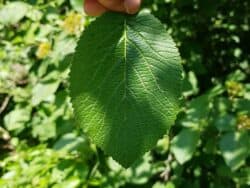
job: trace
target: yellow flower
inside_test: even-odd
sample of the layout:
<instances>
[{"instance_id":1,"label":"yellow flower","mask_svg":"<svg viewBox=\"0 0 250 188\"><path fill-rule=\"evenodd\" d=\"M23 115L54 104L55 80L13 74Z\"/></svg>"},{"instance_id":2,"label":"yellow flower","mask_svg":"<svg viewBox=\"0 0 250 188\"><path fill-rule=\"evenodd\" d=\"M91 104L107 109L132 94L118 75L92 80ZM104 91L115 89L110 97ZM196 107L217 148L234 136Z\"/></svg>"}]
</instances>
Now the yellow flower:
<instances>
[{"instance_id":1,"label":"yellow flower","mask_svg":"<svg viewBox=\"0 0 250 188\"><path fill-rule=\"evenodd\" d=\"M227 81L226 84L227 91L229 96L233 98L234 97L239 97L243 96L244 92L243 85L241 83L233 81Z\"/></svg>"},{"instance_id":2,"label":"yellow flower","mask_svg":"<svg viewBox=\"0 0 250 188\"><path fill-rule=\"evenodd\" d=\"M238 128L241 129L248 129L249 131L250 127L250 117L246 115L239 115L237 119L238 119L237 123L238 121Z\"/></svg>"},{"instance_id":3,"label":"yellow flower","mask_svg":"<svg viewBox=\"0 0 250 188\"><path fill-rule=\"evenodd\" d=\"M72 34L76 34L81 30L82 26L82 15L77 13L72 12L68 14L65 19L63 23L63 28L67 33Z\"/></svg>"},{"instance_id":4,"label":"yellow flower","mask_svg":"<svg viewBox=\"0 0 250 188\"><path fill-rule=\"evenodd\" d=\"M42 42L38 47L37 52L36 50L36 55L39 59L43 59L48 56L48 55L51 50L51 44L48 42Z\"/></svg>"}]
</instances>

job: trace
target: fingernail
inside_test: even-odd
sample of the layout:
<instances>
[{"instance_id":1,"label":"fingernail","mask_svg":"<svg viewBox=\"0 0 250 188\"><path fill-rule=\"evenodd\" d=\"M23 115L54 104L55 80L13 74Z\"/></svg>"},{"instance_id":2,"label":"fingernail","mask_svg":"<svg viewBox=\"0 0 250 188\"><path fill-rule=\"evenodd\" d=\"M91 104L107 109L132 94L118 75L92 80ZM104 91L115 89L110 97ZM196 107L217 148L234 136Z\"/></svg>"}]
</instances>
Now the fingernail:
<instances>
[{"instance_id":1,"label":"fingernail","mask_svg":"<svg viewBox=\"0 0 250 188\"><path fill-rule=\"evenodd\" d=\"M135 14L138 10L140 6L141 2L141 0L125 0L124 2L124 6L127 13L130 14Z\"/></svg>"},{"instance_id":2,"label":"fingernail","mask_svg":"<svg viewBox=\"0 0 250 188\"><path fill-rule=\"evenodd\" d=\"M129 5L128 1L125 0L124 2L124 6L127 13L130 14L131 14L129 9Z\"/></svg>"}]
</instances>

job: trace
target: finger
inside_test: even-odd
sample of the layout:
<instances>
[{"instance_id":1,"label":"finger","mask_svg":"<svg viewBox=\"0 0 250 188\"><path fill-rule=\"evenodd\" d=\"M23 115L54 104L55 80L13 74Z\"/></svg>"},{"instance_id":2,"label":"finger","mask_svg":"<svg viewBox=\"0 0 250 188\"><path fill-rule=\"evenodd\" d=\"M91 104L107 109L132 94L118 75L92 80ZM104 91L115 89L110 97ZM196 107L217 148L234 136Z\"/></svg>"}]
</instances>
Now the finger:
<instances>
[{"instance_id":1,"label":"finger","mask_svg":"<svg viewBox=\"0 0 250 188\"><path fill-rule=\"evenodd\" d=\"M103 6L96 0L85 0L84 3L84 10L87 15L94 16L98 16L102 14L108 10Z\"/></svg>"},{"instance_id":2,"label":"finger","mask_svg":"<svg viewBox=\"0 0 250 188\"><path fill-rule=\"evenodd\" d=\"M98 2L108 9L113 11L126 12L124 5L124 0L98 0Z\"/></svg>"},{"instance_id":3,"label":"finger","mask_svg":"<svg viewBox=\"0 0 250 188\"><path fill-rule=\"evenodd\" d=\"M126 10L127 13L130 14L136 14L134 13L138 12L139 9L141 4L141 0L124 0L124 6Z\"/></svg>"}]
</instances>

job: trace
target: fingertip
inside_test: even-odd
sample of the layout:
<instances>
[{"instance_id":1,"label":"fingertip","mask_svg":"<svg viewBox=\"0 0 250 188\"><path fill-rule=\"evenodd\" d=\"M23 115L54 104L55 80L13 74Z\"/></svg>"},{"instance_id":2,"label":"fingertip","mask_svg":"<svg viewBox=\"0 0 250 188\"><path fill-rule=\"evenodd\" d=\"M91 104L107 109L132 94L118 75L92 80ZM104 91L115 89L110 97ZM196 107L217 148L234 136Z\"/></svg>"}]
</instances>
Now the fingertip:
<instances>
[{"instance_id":1,"label":"fingertip","mask_svg":"<svg viewBox=\"0 0 250 188\"><path fill-rule=\"evenodd\" d=\"M84 3L84 11L87 15L92 16L99 16L108 10L100 4L97 0L85 0Z\"/></svg>"},{"instance_id":2,"label":"fingertip","mask_svg":"<svg viewBox=\"0 0 250 188\"><path fill-rule=\"evenodd\" d=\"M137 13L139 9L141 4L141 0L125 0L124 2L124 6L126 10L127 13L129 14L133 14Z\"/></svg>"}]
</instances>

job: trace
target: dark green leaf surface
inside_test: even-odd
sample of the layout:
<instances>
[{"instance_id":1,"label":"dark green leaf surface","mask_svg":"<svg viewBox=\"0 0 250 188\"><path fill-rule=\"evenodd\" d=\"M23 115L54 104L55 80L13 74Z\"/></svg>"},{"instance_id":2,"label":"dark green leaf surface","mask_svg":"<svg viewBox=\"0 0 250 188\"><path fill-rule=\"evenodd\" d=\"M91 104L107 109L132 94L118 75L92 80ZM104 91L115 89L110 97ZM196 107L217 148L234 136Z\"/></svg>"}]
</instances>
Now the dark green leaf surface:
<instances>
[{"instance_id":1,"label":"dark green leaf surface","mask_svg":"<svg viewBox=\"0 0 250 188\"><path fill-rule=\"evenodd\" d=\"M184 164L186 162L191 159L194 153L198 143L200 135L199 131L185 128L187 129L183 129L178 135L174 137L171 143L171 151L174 155L176 159L180 164Z\"/></svg>"},{"instance_id":2,"label":"dark green leaf surface","mask_svg":"<svg viewBox=\"0 0 250 188\"><path fill-rule=\"evenodd\" d=\"M230 133L224 134L221 138L219 145L220 145L220 149L227 165L233 170L235 170L237 169L244 164L249 152L249 148L250 144L248 135L246 134L248 133L231 132Z\"/></svg>"},{"instance_id":3,"label":"dark green leaf surface","mask_svg":"<svg viewBox=\"0 0 250 188\"><path fill-rule=\"evenodd\" d=\"M73 106L77 123L87 132L91 140L125 167L129 166L138 158L153 147L159 138L163 136L174 122L179 109L178 105L181 92L182 70L179 54L172 39L166 32L162 24L155 18L151 15L144 13L132 16L113 13L108 13L99 18L89 26L89 28L85 31L78 44L72 66L70 76L70 87Z\"/></svg>"}]
</instances>

